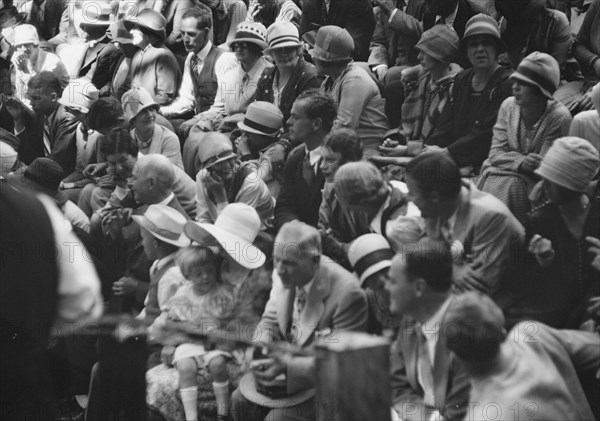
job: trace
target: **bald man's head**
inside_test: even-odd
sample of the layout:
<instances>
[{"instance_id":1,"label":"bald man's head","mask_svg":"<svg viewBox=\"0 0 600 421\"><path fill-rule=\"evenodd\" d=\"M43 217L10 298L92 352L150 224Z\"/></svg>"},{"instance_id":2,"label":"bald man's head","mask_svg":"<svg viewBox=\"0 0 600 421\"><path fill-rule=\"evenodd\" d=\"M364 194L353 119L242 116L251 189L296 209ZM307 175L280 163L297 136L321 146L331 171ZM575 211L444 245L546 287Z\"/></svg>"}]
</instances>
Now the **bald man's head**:
<instances>
[{"instance_id":1,"label":"bald man's head","mask_svg":"<svg viewBox=\"0 0 600 421\"><path fill-rule=\"evenodd\" d=\"M134 194L136 201L147 204L154 204L159 203L165 199L171 194L173 185L175 180L175 170L173 165L169 159L162 155L156 154L149 154L139 158L129 181L129 185Z\"/></svg>"},{"instance_id":2,"label":"bald man's head","mask_svg":"<svg viewBox=\"0 0 600 421\"><path fill-rule=\"evenodd\" d=\"M276 270L285 288L296 287L300 287L311 281L319 267L321 252L321 240L320 235L316 228L299 221L292 221L283 225L278 234L275 241L274 252L274 261Z\"/></svg>"}]
</instances>

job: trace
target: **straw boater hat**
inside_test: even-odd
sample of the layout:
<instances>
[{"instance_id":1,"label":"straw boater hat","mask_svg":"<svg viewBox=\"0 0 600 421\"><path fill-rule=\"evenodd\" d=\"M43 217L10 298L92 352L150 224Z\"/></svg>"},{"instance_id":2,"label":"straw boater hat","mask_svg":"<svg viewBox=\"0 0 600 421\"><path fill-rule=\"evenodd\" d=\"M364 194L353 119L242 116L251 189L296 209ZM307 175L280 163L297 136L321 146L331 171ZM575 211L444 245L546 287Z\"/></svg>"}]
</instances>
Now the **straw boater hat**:
<instances>
[{"instance_id":1,"label":"straw boater hat","mask_svg":"<svg viewBox=\"0 0 600 421\"><path fill-rule=\"evenodd\" d=\"M513 79L518 80L537 87L548 99L552 99L554 93L557 89L560 82L560 70L558 62L551 55L541 52L535 51L523 59L514 73L510 77Z\"/></svg>"},{"instance_id":2,"label":"straw boater hat","mask_svg":"<svg viewBox=\"0 0 600 421\"><path fill-rule=\"evenodd\" d=\"M76 109L84 113L88 113L90 105L97 100L99 96L99 90L93 85L89 79L81 78L80 79L72 80L67 86L63 92L62 96L59 100L59 104Z\"/></svg>"},{"instance_id":3,"label":"straw boater hat","mask_svg":"<svg viewBox=\"0 0 600 421\"><path fill-rule=\"evenodd\" d=\"M29 166L20 169L16 171L8 177L8 181L13 185L45 194L55 200L57 204L62 205L67 202L68 198L67 194L58 188L63 177L63 169L60 164L49 158L36 158L31 162Z\"/></svg>"},{"instance_id":4,"label":"straw boater hat","mask_svg":"<svg viewBox=\"0 0 600 421\"><path fill-rule=\"evenodd\" d=\"M258 269L266 262L266 257L262 251L253 244L261 228L261 221L258 214L254 208L244 203L231 203L224 208L217 218L214 224L189 221L185 224L184 232L189 238L198 243L210 246L219 245L238 263L248 269Z\"/></svg>"},{"instance_id":5,"label":"straw boater hat","mask_svg":"<svg viewBox=\"0 0 600 421\"><path fill-rule=\"evenodd\" d=\"M266 29L263 24L256 22L250 22L246 21L238 24L236 30L235 38L228 43L229 48L237 42L247 42L252 43L260 47L261 51L268 47L266 40Z\"/></svg>"},{"instance_id":6,"label":"straw boater hat","mask_svg":"<svg viewBox=\"0 0 600 421\"><path fill-rule=\"evenodd\" d=\"M162 42L166 37L166 27L167 23L165 17L152 9L147 8L140 11L137 16L125 18L124 22L126 30L131 30L136 25L142 28L146 31L150 32L157 36Z\"/></svg>"},{"instance_id":7,"label":"straw boater hat","mask_svg":"<svg viewBox=\"0 0 600 421\"><path fill-rule=\"evenodd\" d=\"M250 104L242 122L238 122L238 127L244 131L257 134L271 136L276 136L283 127L283 115L279 108L270 102L261 101L257 101Z\"/></svg>"},{"instance_id":8,"label":"straw boater hat","mask_svg":"<svg viewBox=\"0 0 600 421\"><path fill-rule=\"evenodd\" d=\"M185 247L190 245L190 241L183 232L184 226L187 220L180 212L166 205L159 204L149 205L144 215L133 215L132 217L135 222L152 234L155 238L178 247Z\"/></svg>"},{"instance_id":9,"label":"straw boater hat","mask_svg":"<svg viewBox=\"0 0 600 421\"><path fill-rule=\"evenodd\" d=\"M314 47L310 52L311 56L315 59L328 63L335 64L342 64L352 61L351 55L354 50L354 40L347 30L337 26L331 25L320 27L317 33Z\"/></svg>"},{"instance_id":10,"label":"straw boater hat","mask_svg":"<svg viewBox=\"0 0 600 421\"><path fill-rule=\"evenodd\" d=\"M264 51L266 55L275 49L290 47L299 47L304 45L300 42L298 29L293 23L286 21L281 21L271 24L267 30L267 35L268 47Z\"/></svg>"},{"instance_id":11,"label":"straw boater hat","mask_svg":"<svg viewBox=\"0 0 600 421\"><path fill-rule=\"evenodd\" d=\"M358 276L361 284L362 285L367 278L382 270L387 269L391 266L391 260L394 254L387 240L379 234L372 233L363 235L355 239L351 244L348 250L348 259L353 269Z\"/></svg>"},{"instance_id":12,"label":"straw boater hat","mask_svg":"<svg viewBox=\"0 0 600 421\"><path fill-rule=\"evenodd\" d=\"M141 87L135 87L124 93L121 99L122 104L125 116L128 122L131 122L139 113L148 108L152 107L158 110L159 106L154 100L148 91Z\"/></svg>"}]
</instances>

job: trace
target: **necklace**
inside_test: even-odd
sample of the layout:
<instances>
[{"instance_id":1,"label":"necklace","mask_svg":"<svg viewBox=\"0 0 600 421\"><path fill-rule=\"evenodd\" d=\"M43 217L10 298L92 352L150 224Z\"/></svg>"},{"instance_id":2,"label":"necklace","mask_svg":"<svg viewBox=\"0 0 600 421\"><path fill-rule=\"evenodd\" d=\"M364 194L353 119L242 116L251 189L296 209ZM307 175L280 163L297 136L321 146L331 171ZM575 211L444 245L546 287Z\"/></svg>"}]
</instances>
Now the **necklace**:
<instances>
[{"instance_id":1,"label":"necklace","mask_svg":"<svg viewBox=\"0 0 600 421\"><path fill-rule=\"evenodd\" d=\"M151 132L149 138L146 140L142 140L137 131L137 129L135 135L135 136L140 148L140 149L144 149L148 148L152 141L153 136L153 132Z\"/></svg>"}]
</instances>

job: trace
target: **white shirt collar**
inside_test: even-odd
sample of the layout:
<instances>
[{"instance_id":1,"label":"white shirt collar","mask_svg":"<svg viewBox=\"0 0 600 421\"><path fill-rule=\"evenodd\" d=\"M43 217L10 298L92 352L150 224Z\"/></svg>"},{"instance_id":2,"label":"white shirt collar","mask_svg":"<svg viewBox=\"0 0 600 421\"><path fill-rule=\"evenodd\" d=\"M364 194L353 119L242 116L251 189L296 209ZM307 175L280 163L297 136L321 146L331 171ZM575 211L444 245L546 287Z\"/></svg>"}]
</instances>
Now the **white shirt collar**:
<instances>
[{"instance_id":1,"label":"white shirt collar","mask_svg":"<svg viewBox=\"0 0 600 421\"><path fill-rule=\"evenodd\" d=\"M203 48L196 54L199 60L202 61L206 60L206 58L208 55L212 47L212 44L210 40L209 40Z\"/></svg>"},{"instance_id":2,"label":"white shirt collar","mask_svg":"<svg viewBox=\"0 0 600 421\"><path fill-rule=\"evenodd\" d=\"M381 232L381 221L384 209L385 209L389 206L391 199L391 189L388 188L388 195L384 203L380 207L377 213L370 223L370 227L372 231L381 235L385 235L386 234Z\"/></svg>"},{"instance_id":3,"label":"white shirt collar","mask_svg":"<svg viewBox=\"0 0 600 421\"><path fill-rule=\"evenodd\" d=\"M174 194L172 191L164 200L157 204L164 205L168 205L168 203L174 198Z\"/></svg>"},{"instance_id":4,"label":"white shirt collar","mask_svg":"<svg viewBox=\"0 0 600 421\"><path fill-rule=\"evenodd\" d=\"M311 151L310 152L306 146L305 145L305 150L308 155L309 153L309 157L310 165L314 167L318 163L321 158L320 147L315 148Z\"/></svg>"},{"instance_id":5,"label":"white shirt collar","mask_svg":"<svg viewBox=\"0 0 600 421\"><path fill-rule=\"evenodd\" d=\"M172 260L173 260L176 253L176 252L171 254L160 259L155 260L152 266L151 270L159 270Z\"/></svg>"}]
</instances>

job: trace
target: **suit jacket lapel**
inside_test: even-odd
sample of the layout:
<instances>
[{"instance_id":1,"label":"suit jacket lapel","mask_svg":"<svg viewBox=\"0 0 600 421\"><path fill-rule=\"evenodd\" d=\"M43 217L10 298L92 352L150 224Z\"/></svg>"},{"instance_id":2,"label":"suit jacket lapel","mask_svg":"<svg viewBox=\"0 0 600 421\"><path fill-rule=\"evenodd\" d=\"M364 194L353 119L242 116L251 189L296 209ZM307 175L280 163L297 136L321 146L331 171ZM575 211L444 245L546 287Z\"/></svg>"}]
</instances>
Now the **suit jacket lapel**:
<instances>
[{"instance_id":1,"label":"suit jacket lapel","mask_svg":"<svg viewBox=\"0 0 600 421\"><path fill-rule=\"evenodd\" d=\"M445 330L441 327L438 333L438 339L436 345L435 358L433 370L433 375L435 387L434 394L435 398L435 402L441 405L445 405L448 386L451 359L450 352L446 345L445 338L440 334ZM449 306L452 305L453 298L451 296Z\"/></svg>"},{"instance_id":2,"label":"suit jacket lapel","mask_svg":"<svg viewBox=\"0 0 600 421\"><path fill-rule=\"evenodd\" d=\"M280 330L283 336L287 337L288 333L288 329L292 320L292 316L293 306L295 295L295 290L281 287L282 291L281 290L280 298L277 303L277 317L279 325Z\"/></svg>"},{"instance_id":3,"label":"suit jacket lapel","mask_svg":"<svg viewBox=\"0 0 600 421\"><path fill-rule=\"evenodd\" d=\"M306 305L302 313L300 320L301 335L297 344L303 346L313 336L313 332L317 329L325 309L324 300L329 296L331 288L330 280L324 267L325 266L322 258L319 269L307 297Z\"/></svg>"},{"instance_id":4,"label":"suit jacket lapel","mask_svg":"<svg viewBox=\"0 0 600 421\"><path fill-rule=\"evenodd\" d=\"M417 331L418 328L416 323L412 322L406 326L406 329L410 329L407 333L406 340L401 342L402 343L406 374L409 382L419 390L422 390L418 377L418 351L419 339Z\"/></svg>"}]
</instances>

